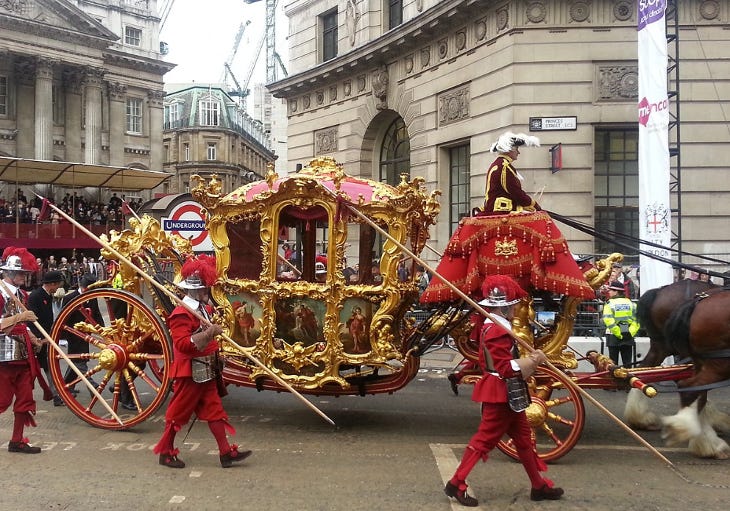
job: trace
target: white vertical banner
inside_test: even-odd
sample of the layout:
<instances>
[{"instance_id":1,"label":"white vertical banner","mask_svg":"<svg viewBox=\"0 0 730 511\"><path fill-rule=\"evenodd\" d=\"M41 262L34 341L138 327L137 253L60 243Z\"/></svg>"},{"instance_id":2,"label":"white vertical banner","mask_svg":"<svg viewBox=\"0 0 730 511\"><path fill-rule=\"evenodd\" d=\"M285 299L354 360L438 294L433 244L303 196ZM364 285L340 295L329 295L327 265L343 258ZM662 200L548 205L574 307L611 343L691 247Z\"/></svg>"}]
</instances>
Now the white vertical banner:
<instances>
[{"instance_id":1,"label":"white vertical banner","mask_svg":"<svg viewBox=\"0 0 730 511\"><path fill-rule=\"evenodd\" d=\"M668 61L665 18L667 0L638 0L638 92L640 100L638 104L639 136L638 158L639 186L640 238L670 248L671 242L670 168L668 140L669 104L667 89L667 67ZM671 265L640 255L640 289L642 294L646 291L673 282L673 271ZM640 249L671 259L669 250L641 244Z\"/></svg>"}]
</instances>

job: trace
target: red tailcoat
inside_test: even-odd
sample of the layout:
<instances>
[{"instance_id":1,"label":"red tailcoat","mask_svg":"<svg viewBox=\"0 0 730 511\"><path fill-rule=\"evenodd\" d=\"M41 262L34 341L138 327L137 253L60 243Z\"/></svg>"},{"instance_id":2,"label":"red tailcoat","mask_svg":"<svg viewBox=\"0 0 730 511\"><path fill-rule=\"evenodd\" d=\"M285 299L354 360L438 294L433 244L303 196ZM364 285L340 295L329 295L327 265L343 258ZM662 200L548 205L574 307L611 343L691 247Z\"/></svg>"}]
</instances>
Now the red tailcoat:
<instances>
[{"instance_id":1,"label":"red tailcoat","mask_svg":"<svg viewBox=\"0 0 730 511\"><path fill-rule=\"evenodd\" d=\"M180 305L171 312L167 319L173 342L173 362L170 369L170 376L174 378L173 395L166 412L166 421L173 422L179 426L188 422L193 412L202 420L211 421L223 420L228 421L228 417L223 407L217 384L216 379L201 383L193 382L192 377L192 358L213 354L218 348L217 342L214 338L207 344L203 350L198 350L190 337L200 329L200 320L185 307ZM205 306L207 314L212 315L213 309L209 306Z\"/></svg>"},{"instance_id":2,"label":"red tailcoat","mask_svg":"<svg viewBox=\"0 0 730 511\"><path fill-rule=\"evenodd\" d=\"M200 320L194 315L184 306L177 306L170 314L167 320L173 342L173 362L170 371L171 378L186 377L192 376L192 365L191 361L193 358L213 354L217 349L217 342L213 339L202 351L198 350L191 340L191 336L200 330ZM210 316L213 311L212 307L206 306L206 311Z\"/></svg>"},{"instance_id":3,"label":"red tailcoat","mask_svg":"<svg viewBox=\"0 0 730 511\"><path fill-rule=\"evenodd\" d=\"M487 319L484 323L480 336L479 364L484 375L475 385L472 397L472 401L487 403L507 403L507 388L504 379L520 375L520 372L513 369L510 363L513 358L514 341L507 330L502 326ZM494 367L488 368L484 350L489 350ZM490 371L498 373L500 377L490 373Z\"/></svg>"},{"instance_id":4,"label":"red tailcoat","mask_svg":"<svg viewBox=\"0 0 730 511\"><path fill-rule=\"evenodd\" d=\"M523 190L520 180L509 156L501 155L494 160L487 172L484 213L505 213L524 210L533 211L541 209L536 202Z\"/></svg>"}]
</instances>

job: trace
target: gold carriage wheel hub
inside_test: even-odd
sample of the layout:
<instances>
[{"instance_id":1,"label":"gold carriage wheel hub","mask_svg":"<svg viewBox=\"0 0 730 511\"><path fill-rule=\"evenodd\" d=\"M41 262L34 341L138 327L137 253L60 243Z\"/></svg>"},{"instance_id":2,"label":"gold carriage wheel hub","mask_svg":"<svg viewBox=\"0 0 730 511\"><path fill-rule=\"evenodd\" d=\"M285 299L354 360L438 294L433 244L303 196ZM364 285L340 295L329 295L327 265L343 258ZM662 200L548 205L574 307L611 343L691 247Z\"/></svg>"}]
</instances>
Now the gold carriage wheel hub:
<instances>
[{"instance_id":1,"label":"gold carriage wheel hub","mask_svg":"<svg viewBox=\"0 0 730 511\"><path fill-rule=\"evenodd\" d=\"M547 408L543 400L532 396L532 402L526 410L526 414L528 422L532 428L536 428L545 422L547 417Z\"/></svg>"},{"instance_id":2,"label":"gold carriage wheel hub","mask_svg":"<svg viewBox=\"0 0 730 511\"><path fill-rule=\"evenodd\" d=\"M105 348L100 352L99 359L99 366L106 370L113 370L117 366L118 360L117 354L114 349L109 348Z\"/></svg>"}]
</instances>

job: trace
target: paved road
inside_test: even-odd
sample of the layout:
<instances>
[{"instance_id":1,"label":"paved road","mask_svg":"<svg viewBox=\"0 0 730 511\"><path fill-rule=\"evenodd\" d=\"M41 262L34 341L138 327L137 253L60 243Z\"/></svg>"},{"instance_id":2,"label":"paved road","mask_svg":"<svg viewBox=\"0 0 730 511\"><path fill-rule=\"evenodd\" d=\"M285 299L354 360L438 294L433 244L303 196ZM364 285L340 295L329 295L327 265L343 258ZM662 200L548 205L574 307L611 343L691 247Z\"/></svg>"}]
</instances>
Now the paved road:
<instances>
[{"instance_id":1,"label":"paved road","mask_svg":"<svg viewBox=\"0 0 730 511\"><path fill-rule=\"evenodd\" d=\"M461 509L443 496L442 489L478 422L478 408L467 395L453 396L444 376L458 360L453 352L443 349L428 356L416 381L395 395L310 399L338 424L334 429L290 395L233 388L224 403L238 432L235 440L255 453L243 465L223 470L219 465L213 439L204 423L197 422L180 448L188 467L178 471L159 466L151 449L162 432L162 413L129 432L111 432L90 427L65 409L39 402L38 427L27 430L32 442L45 450L38 456L12 454L0 449L0 472L4 481L0 490L0 510L38 511L43 510L196 510L438 510ZM479 464L469 479L474 493L484 503L479 509L607 510L611 509L684 510L683 498L692 503L692 509L725 510L730 496L727 461L695 460L683 448L661 449L687 477L711 486L686 483L587 403L588 421L580 442L569 454L551 466L549 476L566 489L564 501L535 504L529 500L528 481L521 467L496 450L487 464ZM624 393L597 391L592 394L617 414L622 409ZM664 414L674 411L676 397L660 394L655 403ZM12 414L0 414L0 441L10 437ZM644 433L652 445L661 446L660 433ZM728 406L730 392L720 389L716 400Z\"/></svg>"}]
</instances>

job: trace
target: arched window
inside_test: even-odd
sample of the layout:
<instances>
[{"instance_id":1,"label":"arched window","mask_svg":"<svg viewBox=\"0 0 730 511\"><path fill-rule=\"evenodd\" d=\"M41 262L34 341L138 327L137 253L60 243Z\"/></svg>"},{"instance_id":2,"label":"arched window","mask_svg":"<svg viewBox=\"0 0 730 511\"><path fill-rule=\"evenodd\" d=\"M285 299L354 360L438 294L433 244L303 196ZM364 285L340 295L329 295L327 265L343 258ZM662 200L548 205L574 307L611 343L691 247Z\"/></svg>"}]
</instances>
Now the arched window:
<instances>
[{"instance_id":1,"label":"arched window","mask_svg":"<svg viewBox=\"0 0 730 511\"><path fill-rule=\"evenodd\" d=\"M403 173L410 175L410 142L406 126L402 118L398 117L388 128L382 143L380 158L380 181L393 185L397 185L400 181L400 174Z\"/></svg>"}]
</instances>

